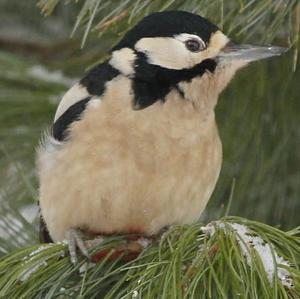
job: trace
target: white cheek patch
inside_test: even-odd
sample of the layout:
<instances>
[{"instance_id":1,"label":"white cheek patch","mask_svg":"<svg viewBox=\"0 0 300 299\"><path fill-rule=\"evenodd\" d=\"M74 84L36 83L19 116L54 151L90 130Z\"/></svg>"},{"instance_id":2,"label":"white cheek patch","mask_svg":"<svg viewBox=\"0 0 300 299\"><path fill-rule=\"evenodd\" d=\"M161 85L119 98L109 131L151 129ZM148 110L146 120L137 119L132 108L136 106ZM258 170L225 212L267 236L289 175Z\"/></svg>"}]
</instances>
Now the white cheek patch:
<instances>
[{"instance_id":1,"label":"white cheek patch","mask_svg":"<svg viewBox=\"0 0 300 299\"><path fill-rule=\"evenodd\" d=\"M136 43L135 48L137 51L145 53L147 55L149 63L171 69L180 70L180 69L189 68L193 67L196 63L195 56L191 55L191 52L187 50L183 42L173 37L157 37L153 38L143 38Z\"/></svg>"},{"instance_id":2,"label":"white cheek patch","mask_svg":"<svg viewBox=\"0 0 300 299\"><path fill-rule=\"evenodd\" d=\"M112 56L109 62L109 64L119 71L123 74L128 76L134 73L134 62L136 58L136 56L133 50L129 48L122 48L124 49L117 50L112 53Z\"/></svg>"},{"instance_id":3,"label":"white cheek patch","mask_svg":"<svg viewBox=\"0 0 300 299\"><path fill-rule=\"evenodd\" d=\"M229 41L228 37L220 31L217 31L212 34L210 40L205 49L199 52L191 52L186 48L185 43L188 40L193 39L197 40L201 43L205 44L203 40L199 36L192 34L184 33L170 37L143 38L136 43L135 48L137 51L145 53L147 55L149 64L157 65L166 68L178 70L191 68L205 60L216 57L220 51Z\"/></svg>"},{"instance_id":4,"label":"white cheek patch","mask_svg":"<svg viewBox=\"0 0 300 299\"><path fill-rule=\"evenodd\" d=\"M77 83L70 89L67 92L63 97L59 104L54 118L54 122L66 111L72 106L76 103L89 96L90 96L86 88L78 83Z\"/></svg>"}]
</instances>

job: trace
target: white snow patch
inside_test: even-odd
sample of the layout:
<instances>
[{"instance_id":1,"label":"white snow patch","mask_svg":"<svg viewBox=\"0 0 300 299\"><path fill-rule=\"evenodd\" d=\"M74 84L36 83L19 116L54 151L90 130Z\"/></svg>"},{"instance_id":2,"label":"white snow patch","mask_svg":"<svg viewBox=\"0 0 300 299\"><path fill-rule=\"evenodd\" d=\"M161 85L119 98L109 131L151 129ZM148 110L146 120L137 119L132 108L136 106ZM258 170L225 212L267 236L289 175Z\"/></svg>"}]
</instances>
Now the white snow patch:
<instances>
[{"instance_id":1,"label":"white snow patch","mask_svg":"<svg viewBox=\"0 0 300 299\"><path fill-rule=\"evenodd\" d=\"M134 292L133 290L132 297L133 298L137 298L138 296L138 292L136 289Z\"/></svg>"},{"instance_id":2,"label":"white snow patch","mask_svg":"<svg viewBox=\"0 0 300 299\"><path fill-rule=\"evenodd\" d=\"M31 257L38 254L47 249L55 245L53 244L46 244L48 245L43 245L41 246L37 249L33 251L29 254L29 257Z\"/></svg>"},{"instance_id":3,"label":"white snow patch","mask_svg":"<svg viewBox=\"0 0 300 299\"><path fill-rule=\"evenodd\" d=\"M48 82L56 83L60 83L65 85L68 86L72 86L78 80L74 78L69 78L63 75L63 73L59 70L51 71L41 65L35 65L30 68L27 70L28 75L34 78Z\"/></svg>"},{"instance_id":4,"label":"white snow patch","mask_svg":"<svg viewBox=\"0 0 300 299\"><path fill-rule=\"evenodd\" d=\"M257 253L261 260L269 281L272 286L273 280L276 269L277 271L277 276L283 285L289 288L293 288L293 281L291 277L291 273L286 269L281 267L282 266L291 267L288 261L278 255L273 245L265 242L261 237L257 236L253 236L246 226L241 224L235 223L225 223L217 221L208 224L200 229L208 236L212 236L216 233L216 228L225 229L226 225L229 226L236 232L237 238L236 238L242 252L246 259L249 266L253 265L252 264L251 255L250 253L253 248Z\"/></svg>"},{"instance_id":5,"label":"white snow patch","mask_svg":"<svg viewBox=\"0 0 300 299\"><path fill-rule=\"evenodd\" d=\"M25 265L31 261L32 261L33 257L38 254L47 249L55 245L56 244L51 243L50 244L44 245L42 245L35 250L29 253L29 255L28 255L23 258L24 262L24 266Z\"/></svg>"},{"instance_id":6,"label":"white snow patch","mask_svg":"<svg viewBox=\"0 0 300 299\"><path fill-rule=\"evenodd\" d=\"M20 278L19 278L21 282L23 282L29 279L31 276L32 275L42 266L47 266L47 264L45 260L43 261L41 261L37 263L30 268L26 270L21 274Z\"/></svg>"},{"instance_id":7,"label":"white snow patch","mask_svg":"<svg viewBox=\"0 0 300 299\"><path fill-rule=\"evenodd\" d=\"M32 265L31 264L30 268L22 272L19 279L23 282L29 279L31 275L35 273L40 267L48 265L46 261L47 257L46 258L40 261L38 261ZM51 243L52 244L42 245L40 246L35 250L29 253L30 254L26 256L22 259L24 260L23 266L27 265L28 263L33 262L35 256L45 250L56 245Z\"/></svg>"}]
</instances>

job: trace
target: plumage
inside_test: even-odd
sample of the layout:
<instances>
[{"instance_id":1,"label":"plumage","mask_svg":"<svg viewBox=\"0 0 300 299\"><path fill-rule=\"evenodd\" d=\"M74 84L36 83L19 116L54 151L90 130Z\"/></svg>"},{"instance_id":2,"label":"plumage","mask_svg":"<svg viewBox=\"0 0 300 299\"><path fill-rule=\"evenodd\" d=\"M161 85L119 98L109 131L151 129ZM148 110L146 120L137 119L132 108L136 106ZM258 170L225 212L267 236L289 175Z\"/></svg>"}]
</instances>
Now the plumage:
<instances>
[{"instance_id":1,"label":"plumage","mask_svg":"<svg viewBox=\"0 0 300 299\"><path fill-rule=\"evenodd\" d=\"M40 205L43 218L50 236L45 232L45 239L64 240L67 231L74 229L96 234L139 233L152 235L173 224L187 224L195 222L201 215L213 191L220 172L222 160L222 147L215 119L214 109L220 92L224 89L237 70L253 60L260 59L251 53L251 59L245 59L247 50L243 49L241 56L233 48L228 39L217 27L202 17L187 12L174 11L152 14L144 19L126 35L111 51L109 59L93 69L65 95L58 107L52 130L52 136L48 136L38 155L38 164L40 187ZM230 44L232 57L224 50ZM271 56L264 47L265 57Z\"/></svg>"},{"instance_id":2,"label":"plumage","mask_svg":"<svg viewBox=\"0 0 300 299\"><path fill-rule=\"evenodd\" d=\"M59 141L66 139L68 131L68 127L70 126L72 122L79 120L81 114L85 109L88 103L91 99L91 95L78 101L69 107L63 113L58 119L56 119L52 127L52 134L55 139Z\"/></svg>"}]
</instances>

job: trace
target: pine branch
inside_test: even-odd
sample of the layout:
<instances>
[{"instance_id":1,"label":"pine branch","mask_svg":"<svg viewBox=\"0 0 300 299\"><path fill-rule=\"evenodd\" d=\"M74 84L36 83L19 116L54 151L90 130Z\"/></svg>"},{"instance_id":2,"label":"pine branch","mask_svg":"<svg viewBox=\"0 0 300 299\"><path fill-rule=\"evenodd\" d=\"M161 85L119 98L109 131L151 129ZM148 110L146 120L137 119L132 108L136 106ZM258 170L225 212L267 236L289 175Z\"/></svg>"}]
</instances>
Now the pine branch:
<instances>
[{"instance_id":1,"label":"pine branch","mask_svg":"<svg viewBox=\"0 0 300 299\"><path fill-rule=\"evenodd\" d=\"M74 26L73 33L81 27L84 31L82 43L83 46L90 31L97 31L100 35L109 30L113 30L122 33L130 28L146 15L154 11L173 10L185 10L197 13L208 18L217 24L229 35L234 38L245 39L253 39L253 41L269 43L277 37L283 38L290 47L296 44L299 28L298 20L292 16L297 13L297 9L298 0L288 0L284 1L280 0L255 0L251 1L241 0L224 1L222 0L203 0L199 1L191 0L171 0L167 1L155 0L142 0L137 1L127 0L110 1L94 0L85 0L81 8ZM59 2L63 2L58 0L41 0L37 3L44 15L50 15ZM73 5L78 1L66 1L67 4Z\"/></svg>"},{"instance_id":2,"label":"pine branch","mask_svg":"<svg viewBox=\"0 0 300 299\"><path fill-rule=\"evenodd\" d=\"M70 258L66 255L66 245L62 243L41 245L20 249L0 259L0 297L11 298L107 298L228 298L275 299L300 298L300 227L286 233L265 224L236 217L227 217L203 227L199 224L190 226L174 227L163 235L160 241L145 248L139 257L130 262L126 262L126 251L117 258L112 259L114 252L110 250L124 244L125 236L111 237L103 240L90 250L91 256L97 252L110 251L110 255L102 259L97 263L89 264L82 258L77 266L73 266L70 262Z\"/></svg>"}]
</instances>

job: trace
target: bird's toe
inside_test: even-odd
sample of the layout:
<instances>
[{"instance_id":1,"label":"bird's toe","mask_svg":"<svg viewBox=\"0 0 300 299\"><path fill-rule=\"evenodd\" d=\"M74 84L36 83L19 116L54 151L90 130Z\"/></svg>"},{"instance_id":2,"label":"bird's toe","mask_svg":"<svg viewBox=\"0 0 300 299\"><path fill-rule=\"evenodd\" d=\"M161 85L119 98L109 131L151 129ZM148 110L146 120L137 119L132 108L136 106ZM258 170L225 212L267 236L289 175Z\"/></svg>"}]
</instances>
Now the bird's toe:
<instances>
[{"instance_id":1,"label":"bird's toe","mask_svg":"<svg viewBox=\"0 0 300 299\"><path fill-rule=\"evenodd\" d=\"M79 250L82 255L89 259L90 259L90 257L86 246L83 240L83 236L82 232L78 229L77 229L71 228L73 229L69 229L66 233L66 238L68 242L68 248L70 256L71 261L74 265L78 263L77 249Z\"/></svg>"}]
</instances>

